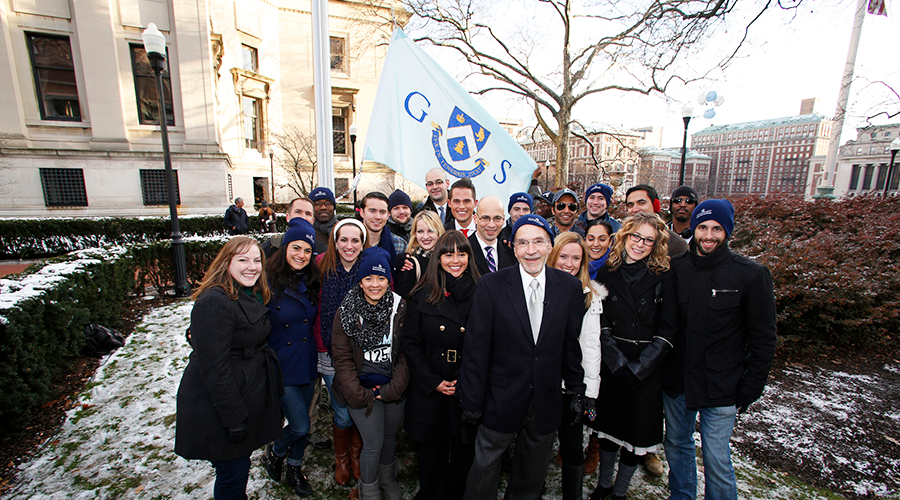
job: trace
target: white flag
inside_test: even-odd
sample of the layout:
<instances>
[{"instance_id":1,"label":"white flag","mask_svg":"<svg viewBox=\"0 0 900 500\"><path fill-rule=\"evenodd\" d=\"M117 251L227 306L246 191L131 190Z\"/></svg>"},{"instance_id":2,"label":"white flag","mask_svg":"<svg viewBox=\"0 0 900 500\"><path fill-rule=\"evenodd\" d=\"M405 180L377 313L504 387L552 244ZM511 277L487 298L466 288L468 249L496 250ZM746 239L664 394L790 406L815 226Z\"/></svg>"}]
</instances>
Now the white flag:
<instances>
[{"instance_id":1,"label":"white flag","mask_svg":"<svg viewBox=\"0 0 900 500\"><path fill-rule=\"evenodd\" d=\"M401 30L397 27L390 42L374 105L364 151L364 159L381 163L400 173L411 181L423 185L427 171L438 166L454 178L469 177L475 186L479 198L485 195L495 195L505 202L513 193L527 190L536 163L481 105L435 61Z\"/></svg>"}]
</instances>

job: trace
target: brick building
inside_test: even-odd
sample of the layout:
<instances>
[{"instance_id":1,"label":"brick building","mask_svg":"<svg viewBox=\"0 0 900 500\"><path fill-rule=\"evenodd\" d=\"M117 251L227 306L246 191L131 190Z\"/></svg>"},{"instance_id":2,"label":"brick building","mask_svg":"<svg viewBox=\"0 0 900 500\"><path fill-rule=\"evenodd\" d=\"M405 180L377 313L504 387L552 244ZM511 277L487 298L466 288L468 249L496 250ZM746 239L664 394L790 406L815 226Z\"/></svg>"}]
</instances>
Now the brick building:
<instances>
[{"instance_id":1,"label":"brick building","mask_svg":"<svg viewBox=\"0 0 900 500\"><path fill-rule=\"evenodd\" d=\"M667 148L645 147L640 149L641 163L637 176L636 182L650 185L656 188L660 196L664 197L669 195L679 184L681 164L681 148ZM689 149L686 154L684 184L692 186L700 193L706 193L708 188L711 157Z\"/></svg>"}]
</instances>

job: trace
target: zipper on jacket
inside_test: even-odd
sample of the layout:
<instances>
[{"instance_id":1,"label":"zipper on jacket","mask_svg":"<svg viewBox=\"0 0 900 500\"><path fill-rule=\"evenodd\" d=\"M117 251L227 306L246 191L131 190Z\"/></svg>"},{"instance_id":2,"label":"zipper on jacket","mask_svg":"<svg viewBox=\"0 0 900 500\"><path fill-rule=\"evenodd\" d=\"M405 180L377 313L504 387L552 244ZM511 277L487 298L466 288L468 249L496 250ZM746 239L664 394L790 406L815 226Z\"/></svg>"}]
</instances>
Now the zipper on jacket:
<instances>
[{"instance_id":1,"label":"zipper on jacket","mask_svg":"<svg viewBox=\"0 0 900 500\"><path fill-rule=\"evenodd\" d=\"M727 289L712 289L712 297L716 297L718 293L735 293L739 292L739 290Z\"/></svg>"}]
</instances>

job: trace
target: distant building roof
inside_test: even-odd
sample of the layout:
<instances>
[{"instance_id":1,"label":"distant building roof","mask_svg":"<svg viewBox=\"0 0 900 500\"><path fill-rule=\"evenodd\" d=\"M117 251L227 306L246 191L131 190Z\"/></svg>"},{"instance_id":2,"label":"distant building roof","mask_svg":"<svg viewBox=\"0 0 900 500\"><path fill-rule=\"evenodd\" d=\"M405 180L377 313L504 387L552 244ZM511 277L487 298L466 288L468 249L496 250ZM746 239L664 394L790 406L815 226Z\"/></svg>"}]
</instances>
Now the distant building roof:
<instances>
[{"instance_id":1,"label":"distant building roof","mask_svg":"<svg viewBox=\"0 0 900 500\"><path fill-rule=\"evenodd\" d=\"M667 148L643 147L638 150L638 153L642 156L667 156L673 158L681 159L681 148ZM687 150L686 159L712 160L712 157L690 149Z\"/></svg>"},{"instance_id":2,"label":"distant building roof","mask_svg":"<svg viewBox=\"0 0 900 500\"><path fill-rule=\"evenodd\" d=\"M811 123L817 123L828 118L818 113L812 113L810 114L798 115L786 117L762 120L733 124L714 126L709 126L691 135L699 135L748 130L766 128L779 126L792 125Z\"/></svg>"}]
</instances>

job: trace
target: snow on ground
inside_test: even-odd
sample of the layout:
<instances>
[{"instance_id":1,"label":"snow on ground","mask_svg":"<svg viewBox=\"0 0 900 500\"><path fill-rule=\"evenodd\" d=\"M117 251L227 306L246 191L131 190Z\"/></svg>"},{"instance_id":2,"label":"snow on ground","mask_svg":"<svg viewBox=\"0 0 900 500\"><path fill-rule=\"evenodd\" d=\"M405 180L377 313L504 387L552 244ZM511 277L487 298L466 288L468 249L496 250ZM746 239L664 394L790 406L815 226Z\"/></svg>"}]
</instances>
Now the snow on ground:
<instances>
[{"instance_id":1,"label":"snow on ground","mask_svg":"<svg viewBox=\"0 0 900 500\"><path fill-rule=\"evenodd\" d=\"M183 301L156 309L146 316L124 346L106 359L71 410L58 434L47 442L31 462L22 465L16 483L6 496L11 499L188 499L212 497L213 470L207 462L185 460L173 454L176 391L190 351L184 337L193 302ZM740 498L777 499L828 499L836 497L827 492L811 488L788 476L759 467L746 457L735 452L734 456L739 482ZM345 499L350 489L335 486L332 477L333 454L331 450L316 450L311 447L307 451L304 468L316 492L314 498ZM268 479L260 463L261 451L254 452L248 492L251 498L284 499L297 497L287 488ZM634 499L657 499L667 497L666 478L651 478L641 471L636 474L628 497ZM416 490L414 454L409 450L409 441L401 437L398 449L405 497L411 498ZM559 499L559 469L553 460L547 480L545 499ZM585 479L586 496L596 484L596 475ZM703 489L701 472L699 490Z\"/></svg>"}]
</instances>

